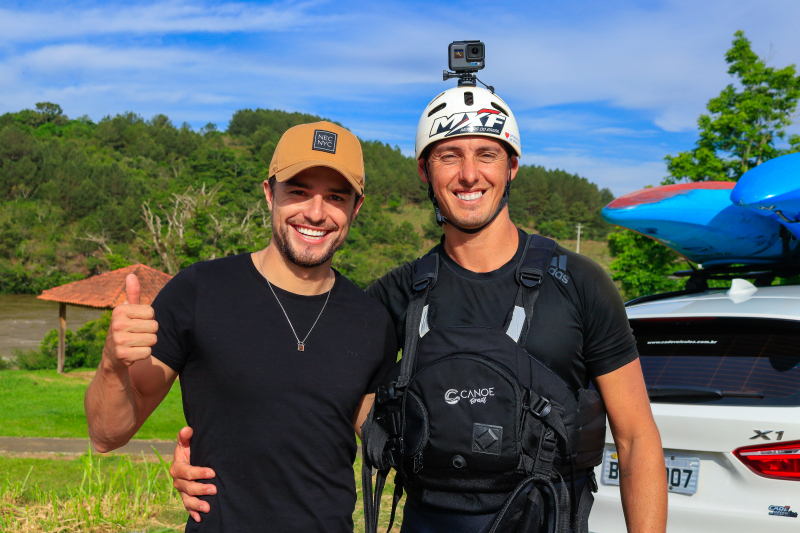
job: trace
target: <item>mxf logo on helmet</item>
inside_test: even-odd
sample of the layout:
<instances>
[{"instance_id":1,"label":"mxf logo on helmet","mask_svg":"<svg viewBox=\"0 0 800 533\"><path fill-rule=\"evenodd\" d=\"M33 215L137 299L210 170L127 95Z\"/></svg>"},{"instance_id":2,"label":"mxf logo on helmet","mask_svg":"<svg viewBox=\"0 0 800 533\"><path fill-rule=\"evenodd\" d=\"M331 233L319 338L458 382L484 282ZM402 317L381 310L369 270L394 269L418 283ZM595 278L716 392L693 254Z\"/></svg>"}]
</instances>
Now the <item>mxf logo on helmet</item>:
<instances>
[{"instance_id":1,"label":"mxf logo on helmet","mask_svg":"<svg viewBox=\"0 0 800 533\"><path fill-rule=\"evenodd\" d=\"M503 129L507 117L498 111L493 109L482 109L476 112L460 112L447 117L439 117L434 120L432 126L430 133L430 137L446 132L445 137L463 134L489 134L500 135Z\"/></svg>"}]
</instances>

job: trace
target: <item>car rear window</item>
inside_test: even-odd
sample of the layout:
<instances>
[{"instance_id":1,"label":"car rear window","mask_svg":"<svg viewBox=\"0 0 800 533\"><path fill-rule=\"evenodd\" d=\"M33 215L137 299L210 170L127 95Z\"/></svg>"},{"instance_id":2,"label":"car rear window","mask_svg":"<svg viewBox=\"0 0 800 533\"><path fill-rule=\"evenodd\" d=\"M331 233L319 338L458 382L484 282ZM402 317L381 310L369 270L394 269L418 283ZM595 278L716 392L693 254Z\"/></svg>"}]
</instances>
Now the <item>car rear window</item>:
<instances>
[{"instance_id":1,"label":"car rear window","mask_svg":"<svg viewBox=\"0 0 800 533\"><path fill-rule=\"evenodd\" d=\"M650 398L654 401L667 401L685 403L708 403L734 405L800 405L800 323L792 321L744 318L699 318L638 319L630 321L636 337L645 381L648 387L668 391L682 388L713 389L723 392L723 398L692 397Z\"/></svg>"}]
</instances>

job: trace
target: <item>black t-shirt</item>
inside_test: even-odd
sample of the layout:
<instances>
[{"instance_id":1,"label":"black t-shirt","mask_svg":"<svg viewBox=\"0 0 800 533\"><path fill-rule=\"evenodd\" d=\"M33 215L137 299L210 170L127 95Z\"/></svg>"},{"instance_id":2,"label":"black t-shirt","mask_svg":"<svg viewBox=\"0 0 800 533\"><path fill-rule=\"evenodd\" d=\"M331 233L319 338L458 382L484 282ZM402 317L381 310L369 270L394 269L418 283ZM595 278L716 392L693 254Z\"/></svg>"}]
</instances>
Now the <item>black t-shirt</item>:
<instances>
[{"instance_id":1,"label":"black t-shirt","mask_svg":"<svg viewBox=\"0 0 800 533\"><path fill-rule=\"evenodd\" d=\"M192 265L175 276L162 290L153 304L159 327L154 356L179 372L186 420L194 430L191 463L215 469L218 495L203 497L212 507L199 524L189 518L186 531L353 532L352 514L356 501L353 465L357 449L353 426L354 414L362 396L375 390L379 378L395 363L397 351L393 326L385 308L338 273L325 310L307 340L304 352L298 352L296 339L268 284L253 264L249 253ZM273 287L301 339L307 334L322 307L327 295L301 296Z\"/></svg>"},{"instance_id":2,"label":"black t-shirt","mask_svg":"<svg viewBox=\"0 0 800 533\"><path fill-rule=\"evenodd\" d=\"M549 272L540 288L525 346L526 351L540 360L560 377L574 390L588 387L590 379L614 371L637 358L636 345L619 292L606 272L592 260L559 246ZM518 286L514 273L523 253L527 235L520 230L518 248L514 257L499 269L486 273L475 273L460 266L439 246L440 267L436 284L431 293L428 315L429 326L483 326L502 328L513 309ZM405 315L412 291L413 263L406 263L385 275L367 289L367 293L381 301L389 311L395 324L398 345L402 346L405 338Z\"/></svg>"}]
</instances>

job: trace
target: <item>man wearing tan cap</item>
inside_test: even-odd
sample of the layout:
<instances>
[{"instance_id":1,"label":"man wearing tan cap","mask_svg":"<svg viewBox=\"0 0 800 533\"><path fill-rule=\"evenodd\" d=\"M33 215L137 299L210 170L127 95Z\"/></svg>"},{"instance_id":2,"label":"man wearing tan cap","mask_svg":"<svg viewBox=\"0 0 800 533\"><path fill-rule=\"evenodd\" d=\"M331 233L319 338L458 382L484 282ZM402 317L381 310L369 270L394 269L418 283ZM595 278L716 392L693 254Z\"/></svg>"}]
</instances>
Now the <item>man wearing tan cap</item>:
<instances>
[{"instance_id":1,"label":"man wearing tan cap","mask_svg":"<svg viewBox=\"0 0 800 533\"><path fill-rule=\"evenodd\" d=\"M207 479L201 517L194 511L185 531L351 532L356 495L352 465L357 451L353 428L359 429L366 416L379 380L395 361L397 351L393 323L384 307L330 267L332 256L343 241L363 201L364 169L359 141L352 133L327 121L293 127L280 138L263 188L272 216L273 242L262 251L197 263L180 272L163 289L151 306L138 305L138 281L131 275L127 281L127 303L115 308L101 364L85 398L90 438L97 449L104 453L126 444L166 395L180 374L185 416L192 429L183 430L181 439L192 437L191 463L205 466L194 476Z\"/></svg>"}]
</instances>

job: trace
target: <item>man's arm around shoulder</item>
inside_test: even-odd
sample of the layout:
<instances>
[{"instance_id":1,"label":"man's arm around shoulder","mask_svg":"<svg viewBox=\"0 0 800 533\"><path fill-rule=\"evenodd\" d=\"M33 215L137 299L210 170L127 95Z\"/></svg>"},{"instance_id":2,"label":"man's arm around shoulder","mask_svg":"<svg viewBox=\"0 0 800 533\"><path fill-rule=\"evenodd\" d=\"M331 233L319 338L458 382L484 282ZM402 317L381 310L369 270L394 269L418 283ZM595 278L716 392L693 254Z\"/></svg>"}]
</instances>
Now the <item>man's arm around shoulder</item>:
<instances>
[{"instance_id":1,"label":"man's arm around shoulder","mask_svg":"<svg viewBox=\"0 0 800 533\"><path fill-rule=\"evenodd\" d=\"M158 325L154 318L153 307L139 304L139 281L132 273L126 280L126 303L114 309L100 365L87 391L84 402L91 442L98 451L107 452L120 447L127 443L167 394L177 374L172 368L151 356L151 348L156 344Z\"/></svg>"},{"instance_id":2,"label":"man's arm around shoulder","mask_svg":"<svg viewBox=\"0 0 800 533\"><path fill-rule=\"evenodd\" d=\"M652 415L640 364L638 358L614 371L596 378L596 383L605 403L610 426L619 457L620 471L620 487L624 514L629 533L664 533L666 529L667 511L667 483L665 465L660 435Z\"/></svg>"}]
</instances>

